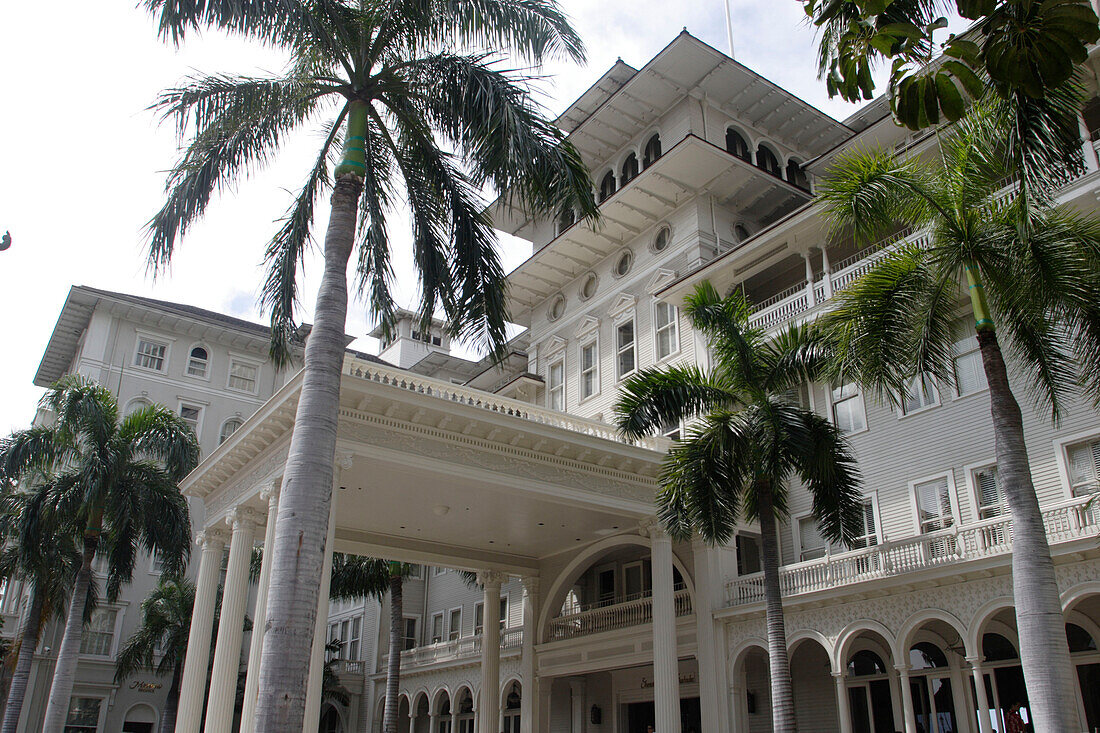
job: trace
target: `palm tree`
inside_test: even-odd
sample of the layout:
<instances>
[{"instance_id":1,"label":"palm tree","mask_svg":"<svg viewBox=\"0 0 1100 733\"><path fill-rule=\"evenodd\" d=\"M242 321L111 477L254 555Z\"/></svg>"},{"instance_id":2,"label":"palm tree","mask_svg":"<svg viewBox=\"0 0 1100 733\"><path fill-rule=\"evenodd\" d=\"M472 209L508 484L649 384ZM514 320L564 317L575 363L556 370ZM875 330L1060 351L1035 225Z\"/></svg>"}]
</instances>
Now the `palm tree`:
<instances>
[{"instance_id":1,"label":"palm tree","mask_svg":"<svg viewBox=\"0 0 1100 733\"><path fill-rule=\"evenodd\" d=\"M15 668L8 691L1 733L16 733L29 679L34 655L42 628L51 617L63 618L68 597L81 560L81 555L75 540L79 533L72 527L56 526L46 504L48 487L45 483L28 481L25 489L6 488L0 498L0 536L5 541L0 556L0 576L11 580L20 579L30 587L30 598L27 614L17 647ZM94 606L96 591L93 583L86 606L90 609Z\"/></svg>"},{"instance_id":2,"label":"palm tree","mask_svg":"<svg viewBox=\"0 0 1100 733\"><path fill-rule=\"evenodd\" d=\"M200 76L164 93L153 107L175 120L187 150L169 175L167 201L149 224L151 268L167 266L177 240L202 215L214 194L275 156L287 135L323 118L324 141L305 183L267 249L268 274L260 301L272 318L273 358L284 363L297 297L297 270L309 241L317 196L331 187L331 206L324 246L324 267L305 355L305 373L282 490L271 577L259 695L257 731L300 729L331 494L346 313L348 264L354 252L356 283L386 331L394 321L386 215L404 197L412 220L414 257L420 280L420 312L425 324L441 306L454 333L475 339L499 354L505 341L504 279L491 224L477 193L487 184L533 213L550 215L569 205L585 216L595 215L591 181L577 153L532 100L529 77L500 68L499 53L535 67L551 56L583 57L582 44L554 0L290 0L220 3L144 0L157 19L161 36L177 43L201 27L222 30L284 50L291 58L287 72L277 77ZM341 144L340 162L329 172Z\"/></svg>"},{"instance_id":3,"label":"palm tree","mask_svg":"<svg viewBox=\"0 0 1100 733\"><path fill-rule=\"evenodd\" d=\"M172 675L167 698L158 726L159 733L171 733L175 728L180 683L195 596L195 587L191 581L163 576L157 586L141 605L142 620L139 628L124 644L117 657L115 677L116 684L145 669L153 669L160 676Z\"/></svg>"},{"instance_id":4,"label":"palm tree","mask_svg":"<svg viewBox=\"0 0 1100 733\"><path fill-rule=\"evenodd\" d=\"M1011 381L1026 380L1024 387L1058 419L1068 392L1084 387L1100 399L1100 223L1011 193L998 197L1014 170L1006 150L1005 118L997 111L979 105L940 142L939 161L934 165L877 152L854 153L839 160L818 194L836 227L854 230L858 238L873 239L901 224L930 232L927 246L907 245L882 257L870 272L839 296L839 305L825 321L837 340L840 369L879 396L896 404L917 375L932 375L943 384L955 384L953 343L960 337L960 322L967 291L990 399L999 480L1013 523L1013 584L1022 665L1037 730L1069 730L1079 728L1073 696L1074 681L1053 565L1027 454L1021 410ZM1022 369L1009 374L1003 349Z\"/></svg>"},{"instance_id":5,"label":"palm tree","mask_svg":"<svg viewBox=\"0 0 1100 733\"><path fill-rule=\"evenodd\" d=\"M123 584L130 582L139 549L158 556L168 574L181 574L190 550L191 529L187 504L176 483L196 465L200 450L192 430L178 415L159 405L145 406L120 419L117 402L108 389L82 377L71 374L48 388L39 406L54 416L54 423L15 432L0 443L0 478L15 480L45 472L52 473L48 501L52 510L79 526L83 546L43 724L45 733L60 733L66 719L80 645L87 596L92 579L92 561L100 550L108 564L106 590L108 602L116 599Z\"/></svg>"},{"instance_id":6,"label":"palm tree","mask_svg":"<svg viewBox=\"0 0 1100 733\"><path fill-rule=\"evenodd\" d=\"M818 335L809 327L791 327L773 340L748 324L749 305L738 291L724 298L706 281L685 300L685 311L695 329L706 335L715 358L709 372L692 365L645 370L626 381L614 408L618 429L629 438L639 438L680 420L695 421L665 458L657 501L658 517L672 537L686 541L695 531L711 544L729 542L740 518L760 523L767 635L770 664L773 730L786 733L797 729L781 599L777 522L788 515L789 480L799 478L813 497L812 516L830 541L850 541L861 531L860 477L845 437L827 419L798 405L794 392L821 370L828 353Z\"/></svg>"}]
</instances>

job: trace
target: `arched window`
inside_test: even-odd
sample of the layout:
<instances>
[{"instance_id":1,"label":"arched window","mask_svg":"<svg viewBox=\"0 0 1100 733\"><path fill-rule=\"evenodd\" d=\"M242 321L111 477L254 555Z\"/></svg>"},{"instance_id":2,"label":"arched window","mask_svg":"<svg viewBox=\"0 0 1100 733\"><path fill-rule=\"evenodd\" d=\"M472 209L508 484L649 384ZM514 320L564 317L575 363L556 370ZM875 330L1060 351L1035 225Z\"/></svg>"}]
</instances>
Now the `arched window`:
<instances>
[{"instance_id":1,"label":"arched window","mask_svg":"<svg viewBox=\"0 0 1100 733\"><path fill-rule=\"evenodd\" d=\"M809 190L809 181L805 172L802 168L802 164L797 160L792 158L788 163L786 167L786 178L791 184L803 189Z\"/></svg>"},{"instance_id":2,"label":"arched window","mask_svg":"<svg viewBox=\"0 0 1100 733\"><path fill-rule=\"evenodd\" d=\"M984 656L986 662L992 662L1018 659L1018 654L1015 648L1009 640L1001 634L995 633L984 633L982 640L982 647Z\"/></svg>"},{"instance_id":3,"label":"arched window","mask_svg":"<svg viewBox=\"0 0 1100 733\"><path fill-rule=\"evenodd\" d=\"M726 130L726 148L727 152L741 159L751 163L751 157L748 145L744 138L735 130L731 128Z\"/></svg>"},{"instance_id":4,"label":"arched window","mask_svg":"<svg viewBox=\"0 0 1100 733\"><path fill-rule=\"evenodd\" d=\"M558 222L558 234L560 234L568 229L575 224L576 218L574 210L570 207L564 207L559 215Z\"/></svg>"},{"instance_id":5,"label":"arched window","mask_svg":"<svg viewBox=\"0 0 1100 733\"><path fill-rule=\"evenodd\" d=\"M639 174L639 169L637 157L634 153L630 153L623 164L620 179L623 186Z\"/></svg>"},{"instance_id":6,"label":"arched window","mask_svg":"<svg viewBox=\"0 0 1100 733\"><path fill-rule=\"evenodd\" d=\"M125 406L124 413L128 415L140 409L150 406L151 404L148 400L142 397L138 397L129 401Z\"/></svg>"},{"instance_id":7,"label":"arched window","mask_svg":"<svg viewBox=\"0 0 1100 733\"><path fill-rule=\"evenodd\" d=\"M224 442L241 427L243 421L237 418L231 418L222 425L219 437L219 445Z\"/></svg>"},{"instance_id":8,"label":"arched window","mask_svg":"<svg viewBox=\"0 0 1100 733\"><path fill-rule=\"evenodd\" d=\"M913 671L925 669L947 667L948 665L946 654L935 645L929 642L919 642L910 649L910 666Z\"/></svg>"},{"instance_id":9,"label":"arched window","mask_svg":"<svg viewBox=\"0 0 1100 733\"><path fill-rule=\"evenodd\" d=\"M868 650L861 650L853 654L848 664L848 676L860 676L886 674L886 667L881 658L875 652Z\"/></svg>"},{"instance_id":10,"label":"arched window","mask_svg":"<svg viewBox=\"0 0 1100 733\"><path fill-rule=\"evenodd\" d=\"M616 189L616 183L614 173L610 170L603 178L601 181L599 191L599 202L602 203L615 193Z\"/></svg>"},{"instance_id":11,"label":"arched window","mask_svg":"<svg viewBox=\"0 0 1100 733\"><path fill-rule=\"evenodd\" d=\"M1094 652L1098 649L1096 642L1092 637L1087 630L1073 623L1067 623L1066 628L1067 640L1069 647L1071 653L1086 652Z\"/></svg>"},{"instance_id":12,"label":"arched window","mask_svg":"<svg viewBox=\"0 0 1100 733\"><path fill-rule=\"evenodd\" d=\"M661 142L658 134L654 134L648 141L644 149L643 158L643 168L647 168L658 159L662 156Z\"/></svg>"},{"instance_id":13,"label":"arched window","mask_svg":"<svg viewBox=\"0 0 1100 733\"><path fill-rule=\"evenodd\" d=\"M756 161L757 167L774 176L781 177L781 167L775 154L765 146L761 145L758 149L756 155Z\"/></svg>"},{"instance_id":14,"label":"arched window","mask_svg":"<svg viewBox=\"0 0 1100 733\"><path fill-rule=\"evenodd\" d=\"M207 349L201 346L195 346L190 350L186 373L190 376L206 379L209 359L209 355Z\"/></svg>"}]
</instances>

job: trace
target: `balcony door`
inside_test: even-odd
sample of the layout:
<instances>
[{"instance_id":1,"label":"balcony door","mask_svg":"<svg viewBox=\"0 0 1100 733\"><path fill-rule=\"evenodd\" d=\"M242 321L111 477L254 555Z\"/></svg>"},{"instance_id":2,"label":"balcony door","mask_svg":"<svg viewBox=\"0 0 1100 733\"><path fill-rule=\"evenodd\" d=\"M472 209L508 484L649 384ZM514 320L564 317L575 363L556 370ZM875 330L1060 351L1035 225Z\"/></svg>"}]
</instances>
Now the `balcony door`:
<instances>
[{"instance_id":1,"label":"balcony door","mask_svg":"<svg viewBox=\"0 0 1100 733\"><path fill-rule=\"evenodd\" d=\"M648 594L651 589L651 578L644 561L639 561L626 564L623 568L624 601L628 601L643 597Z\"/></svg>"}]
</instances>

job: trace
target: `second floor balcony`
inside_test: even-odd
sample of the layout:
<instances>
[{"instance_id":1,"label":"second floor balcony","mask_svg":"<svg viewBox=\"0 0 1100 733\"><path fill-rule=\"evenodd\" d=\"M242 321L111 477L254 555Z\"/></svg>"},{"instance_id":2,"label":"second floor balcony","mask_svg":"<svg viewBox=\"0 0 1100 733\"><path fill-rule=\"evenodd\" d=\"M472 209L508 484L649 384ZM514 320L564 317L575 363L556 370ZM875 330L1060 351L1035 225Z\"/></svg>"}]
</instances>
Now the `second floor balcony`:
<instances>
[{"instance_id":1,"label":"second floor balcony","mask_svg":"<svg viewBox=\"0 0 1100 733\"><path fill-rule=\"evenodd\" d=\"M630 627L652 622L652 593L647 591L637 597L610 603L598 603L581 607L572 612L563 614L550 621L549 641L557 641ZM674 604L676 618L692 614L692 604L689 592L686 588L680 587L674 591Z\"/></svg>"},{"instance_id":2,"label":"second floor balcony","mask_svg":"<svg viewBox=\"0 0 1100 733\"><path fill-rule=\"evenodd\" d=\"M403 650L401 654L401 667L403 672L415 667L473 660L481 656L483 636L480 632L472 635L432 643ZM500 645L502 656L507 656L508 651L518 653L523 641L523 631L521 627L501 629ZM389 654L385 650L381 656L381 669L384 670Z\"/></svg>"}]
</instances>

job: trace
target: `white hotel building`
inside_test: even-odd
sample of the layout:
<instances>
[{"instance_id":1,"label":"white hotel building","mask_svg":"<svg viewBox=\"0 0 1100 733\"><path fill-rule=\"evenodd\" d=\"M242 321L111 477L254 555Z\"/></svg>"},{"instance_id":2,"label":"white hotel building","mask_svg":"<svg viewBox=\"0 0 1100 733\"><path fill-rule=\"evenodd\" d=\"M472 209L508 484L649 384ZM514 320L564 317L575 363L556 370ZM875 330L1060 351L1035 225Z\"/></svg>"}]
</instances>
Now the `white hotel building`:
<instances>
[{"instance_id":1,"label":"white hotel building","mask_svg":"<svg viewBox=\"0 0 1100 733\"><path fill-rule=\"evenodd\" d=\"M707 360L706 348L675 307L704 278L724 292L739 287L756 306L753 321L767 329L816 315L883 251L831 238L810 198L813 182L839 153L857 146L886 146L912 156L933 151L934 135L896 128L882 98L839 123L685 32L639 70L618 61L558 119L595 174L603 222L597 230L567 213L550 222L495 208L497 227L532 242L533 255L510 275L510 313L526 330L501 368L451 357L443 334L414 332L407 317L378 359L349 353L343 376L331 550L397 559L424 566L406 585L399 730L403 733L644 733L652 723L660 733L771 730L757 528L745 524L728 547L673 543L654 521L653 499L667 437L629 445L607 423L620 381L640 367ZM996 480L988 400L973 337L957 343L958 390L935 384L894 411L847 385L807 384L801 399L848 430L866 482L865 534L856 547L828 547L806 519L809 497L795 486L781 547L788 640L800 730L854 733L1004 733L1003 710L1025 700L1011 597L1011 527ZM1080 731L1100 731L1100 506L1089 501L1100 486L1100 414L1082 401L1055 428L1044 413L1024 408L1028 446L1060 583L1072 656L1077 669ZM208 614L227 546L222 623L239 627L254 598L241 557L266 534L269 509L276 506L301 375L273 384L273 394L184 481L203 535L196 616ZM327 607L330 625L317 636L344 642L337 668L351 698L348 706L311 697L307 713L327 733L381 731L388 604L366 603ZM202 690L234 684L248 637L219 632L211 678L206 677L208 626L183 684L201 703L181 712L178 731L199 731ZM1096 213L1100 186L1095 139L1100 136L1099 51L1086 62L1091 99L1081 114L1086 170L1071 177L1061 193L1064 204ZM229 695L213 695L205 731L230 730ZM437 567L478 571L484 587L471 590L457 573ZM483 609L500 607L501 622L485 624Z\"/></svg>"}]
</instances>

